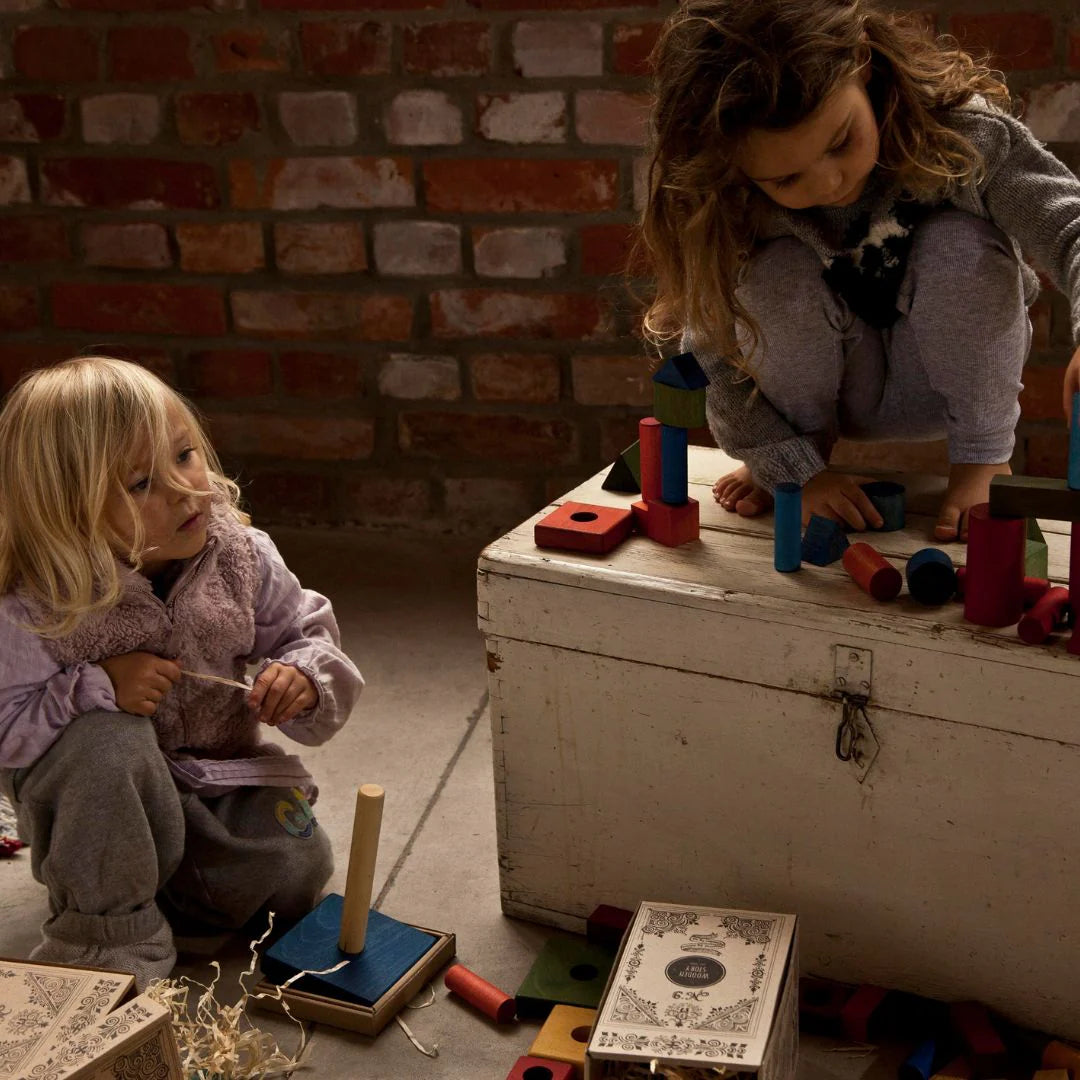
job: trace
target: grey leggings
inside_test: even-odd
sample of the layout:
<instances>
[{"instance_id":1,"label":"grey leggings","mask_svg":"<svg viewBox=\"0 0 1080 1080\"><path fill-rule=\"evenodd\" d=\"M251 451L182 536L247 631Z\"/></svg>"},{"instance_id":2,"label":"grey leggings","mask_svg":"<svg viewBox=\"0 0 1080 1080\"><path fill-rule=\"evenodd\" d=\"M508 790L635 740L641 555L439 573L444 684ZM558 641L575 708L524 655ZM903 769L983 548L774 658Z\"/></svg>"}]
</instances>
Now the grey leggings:
<instances>
[{"instance_id":1,"label":"grey leggings","mask_svg":"<svg viewBox=\"0 0 1080 1080\"><path fill-rule=\"evenodd\" d=\"M171 910L210 927L235 929L266 907L285 919L296 919L311 909L333 868L328 837L313 819L308 823L301 800L288 788L245 787L212 799L178 791L159 748L150 719L111 712L94 712L75 719L48 751L29 768L0 771L0 789L13 800L22 837L30 842L32 876L47 887L51 917L43 929L52 937L81 944L133 945L159 932L166 920L156 901L163 899Z\"/></svg>"},{"instance_id":2,"label":"grey leggings","mask_svg":"<svg viewBox=\"0 0 1080 1080\"><path fill-rule=\"evenodd\" d=\"M822 280L819 258L799 240L787 236L768 243L754 256L738 296L762 326L763 342L752 363L761 393L799 435L812 436L826 458L838 435L861 440L922 440L948 437L950 461L990 464L1010 459L1019 413L1020 378L1032 337L1020 269L1010 241L993 223L960 211L948 210L933 214L918 226L897 303L901 316L891 328L878 331L853 314Z\"/></svg>"}]
</instances>

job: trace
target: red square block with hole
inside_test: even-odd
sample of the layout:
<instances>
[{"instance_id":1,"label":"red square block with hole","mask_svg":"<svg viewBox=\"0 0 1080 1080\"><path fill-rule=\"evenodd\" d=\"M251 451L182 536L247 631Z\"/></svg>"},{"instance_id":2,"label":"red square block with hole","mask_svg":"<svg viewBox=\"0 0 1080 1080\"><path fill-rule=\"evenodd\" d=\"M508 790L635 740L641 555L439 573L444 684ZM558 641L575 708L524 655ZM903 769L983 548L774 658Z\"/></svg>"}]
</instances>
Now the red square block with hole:
<instances>
[{"instance_id":1,"label":"red square block with hole","mask_svg":"<svg viewBox=\"0 0 1080 1080\"><path fill-rule=\"evenodd\" d=\"M534 525L534 542L541 547L606 554L629 535L633 527L633 515L629 509L572 502L567 502Z\"/></svg>"},{"instance_id":2,"label":"red square block with hole","mask_svg":"<svg viewBox=\"0 0 1080 1080\"><path fill-rule=\"evenodd\" d=\"M632 504L634 519L639 530L655 541L668 546L677 546L699 538L700 531L699 506L697 500L691 498L685 503L673 505L657 501L639 501Z\"/></svg>"},{"instance_id":3,"label":"red square block with hole","mask_svg":"<svg viewBox=\"0 0 1080 1080\"><path fill-rule=\"evenodd\" d=\"M532 1056L524 1056L518 1059L506 1080L575 1080L575 1067L569 1063L553 1061Z\"/></svg>"}]
</instances>

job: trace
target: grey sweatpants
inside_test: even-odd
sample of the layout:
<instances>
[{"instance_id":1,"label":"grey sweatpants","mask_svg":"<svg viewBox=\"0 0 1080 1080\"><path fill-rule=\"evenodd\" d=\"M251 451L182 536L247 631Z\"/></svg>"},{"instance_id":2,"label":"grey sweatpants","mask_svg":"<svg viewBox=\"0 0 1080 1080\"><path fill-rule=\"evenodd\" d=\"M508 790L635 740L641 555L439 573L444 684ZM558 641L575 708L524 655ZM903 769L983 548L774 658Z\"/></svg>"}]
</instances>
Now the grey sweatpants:
<instances>
[{"instance_id":1,"label":"grey sweatpants","mask_svg":"<svg viewBox=\"0 0 1080 1080\"><path fill-rule=\"evenodd\" d=\"M925 440L947 437L950 462L991 464L1008 461L1013 450L1022 370L1032 340L1022 277L1010 240L993 223L954 209L934 213L918 226L897 301L900 318L889 329L877 330L855 315L822 280L819 257L798 239L786 236L766 244L753 258L737 294L761 326L763 342L752 361L758 388L798 435L813 436L825 460L838 435L861 440Z\"/></svg>"},{"instance_id":2,"label":"grey sweatpants","mask_svg":"<svg viewBox=\"0 0 1080 1080\"><path fill-rule=\"evenodd\" d=\"M92 712L74 720L46 753L28 768L0 771L0 789L13 800L21 836L30 843L32 875L47 887L51 916L43 928L47 936L78 944L134 945L159 933L166 922L158 898L172 911L211 927L235 930L266 907L285 920L298 918L310 910L333 870L330 843L296 792L283 788L245 787L212 799L177 790L148 718L113 712Z\"/></svg>"}]
</instances>

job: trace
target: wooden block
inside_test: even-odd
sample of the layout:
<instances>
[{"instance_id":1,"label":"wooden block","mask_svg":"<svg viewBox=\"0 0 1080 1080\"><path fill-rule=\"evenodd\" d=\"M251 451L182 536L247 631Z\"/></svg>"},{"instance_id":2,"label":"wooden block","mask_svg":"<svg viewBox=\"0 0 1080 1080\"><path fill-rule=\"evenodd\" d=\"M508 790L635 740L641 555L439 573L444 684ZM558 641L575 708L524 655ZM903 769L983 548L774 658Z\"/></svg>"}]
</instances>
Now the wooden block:
<instances>
[{"instance_id":1,"label":"wooden block","mask_svg":"<svg viewBox=\"0 0 1080 1080\"><path fill-rule=\"evenodd\" d=\"M843 565L856 583L871 596L880 601L892 600L900 593L903 583L903 578L899 570L891 565L885 558L870 545L864 542L858 542L850 545L843 555Z\"/></svg>"},{"instance_id":2,"label":"wooden block","mask_svg":"<svg viewBox=\"0 0 1080 1080\"><path fill-rule=\"evenodd\" d=\"M1067 474L1067 486L1072 490L1080 490L1080 392L1074 392L1072 397L1070 413L1071 418Z\"/></svg>"},{"instance_id":3,"label":"wooden block","mask_svg":"<svg viewBox=\"0 0 1080 1080\"><path fill-rule=\"evenodd\" d=\"M929 546L917 552L909 559L906 568L906 578L910 595L918 602L927 606L939 606L949 601L956 593L956 572L951 559L944 551Z\"/></svg>"},{"instance_id":4,"label":"wooden block","mask_svg":"<svg viewBox=\"0 0 1080 1080\"><path fill-rule=\"evenodd\" d=\"M640 443L636 441L621 453L616 459L601 486L605 490L621 493L632 494L640 493Z\"/></svg>"},{"instance_id":5,"label":"wooden block","mask_svg":"<svg viewBox=\"0 0 1080 1080\"><path fill-rule=\"evenodd\" d=\"M829 979L811 976L805 976L799 979L799 1030L815 1034L835 1036L841 1031L841 1016L843 1008L857 987Z\"/></svg>"},{"instance_id":6,"label":"wooden block","mask_svg":"<svg viewBox=\"0 0 1080 1080\"><path fill-rule=\"evenodd\" d=\"M1023 615L1018 624L1018 637L1027 644L1041 644L1057 629L1064 625L1068 613L1069 601L1069 591L1062 587L1053 587Z\"/></svg>"},{"instance_id":7,"label":"wooden block","mask_svg":"<svg viewBox=\"0 0 1080 1080\"><path fill-rule=\"evenodd\" d=\"M621 944L622 939L634 916L632 911L609 905L601 904L596 907L587 919L586 930L586 938L595 944L616 948Z\"/></svg>"},{"instance_id":8,"label":"wooden block","mask_svg":"<svg viewBox=\"0 0 1080 1080\"><path fill-rule=\"evenodd\" d=\"M898 1071L898 1080L929 1080L934 1071L934 1064L937 1052L937 1043L935 1039L928 1039L921 1042L901 1065Z\"/></svg>"},{"instance_id":9,"label":"wooden block","mask_svg":"<svg viewBox=\"0 0 1080 1080\"><path fill-rule=\"evenodd\" d=\"M662 460L661 437L661 422L654 417L644 417L639 422L639 452L640 470L639 477L641 493L645 502L661 500L661 464Z\"/></svg>"},{"instance_id":10,"label":"wooden block","mask_svg":"<svg viewBox=\"0 0 1080 1080\"><path fill-rule=\"evenodd\" d=\"M795 572L801 567L801 487L793 483L784 483L777 486L774 493L774 568L779 572Z\"/></svg>"},{"instance_id":11,"label":"wooden block","mask_svg":"<svg viewBox=\"0 0 1080 1080\"><path fill-rule=\"evenodd\" d=\"M986 1008L977 1001L955 1002L950 1005L950 1015L953 1027L966 1047L976 1075L987 1076L1001 1074L1007 1063L1007 1050L1000 1036L994 1027Z\"/></svg>"},{"instance_id":12,"label":"wooden block","mask_svg":"<svg viewBox=\"0 0 1080 1080\"><path fill-rule=\"evenodd\" d=\"M812 513L801 542L801 560L820 566L829 565L841 558L849 546L849 542L842 526L833 520Z\"/></svg>"},{"instance_id":13,"label":"wooden block","mask_svg":"<svg viewBox=\"0 0 1080 1080\"><path fill-rule=\"evenodd\" d=\"M1069 1068L1058 1068L1056 1069L1043 1069L1035 1071L1031 1080L1071 1080Z\"/></svg>"},{"instance_id":14,"label":"wooden block","mask_svg":"<svg viewBox=\"0 0 1080 1080\"><path fill-rule=\"evenodd\" d=\"M860 485L882 517L883 523L876 531L896 531L904 528L906 520L906 489L904 485L891 481L874 481Z\"/></svg>"},{"instance_id":15,"label":"wooden block","mask_svg":"<svg viewBox=\"0 0 1080 1080\"><path fill-rule=\"evenodd\" d=\"M522 1056L514 1065L506 1080L575 1080L576 1072L575 1068L572 1064L531 1056Z\"/></svg>"},{"instance_id":16,"label":"wooden block","mask_svg":"<svg viewBox=\"0 0 1080 1080\"><path fill-rule=\"evenodd\" d=\"M409 970L438 946L438 936L372 910L368 914L366 943L363 952L351 957L339 949L343 896L331 894L265 951L261 959L262 973L278 986L300 971L321 971L349 958L349 963L339 971L323 975L306 975L292 985L296 990L331 996L345 1003L373 1007Z\"/></svg>"},{"instance_id":17,"label":"wooden block","mask_svg":"<svg viewBox=\"0 0 1080 1080\"><path fill-rule=\"evenodd\" d=\"M371 1006L355 1004L325 993L297 989L301 980L284 990L268 979L262 979L256 986L256 993L263 996L252 998L253 1004L269 1011L283 1013L282 998L295 1017L318 1022L372 1036L377 1035L393 1018L453 957L455 950L454 934L431 930L422 930L434 938L436 944L395 982L383 996Z\"/></svg>"},{"instance_id":18,"label":"wooden block","mask_svg":"<svg viewBox=\"0 0 1080 1080\"><path fill-rule=\"evenodd\" d=\"M652 378L654 383L684 390L693 390L704 389L708 384L708 378L692 352L687 352L668 358L654 374Z\"/></svg>"},{"instance_id":19,"label":"wooden block","mask_svg":"<svg viewBox=\"0 0 1080 1080\"><path fill-rule=\"evenodd\" d=\"M992 517L988 504L982 503L971 507L968 514L969 530L966 576L964 590L964 618L977 625L992 627L1015 625L1023 614L1025 521L1023 517Z\"/></svg>"},{"instance_id":20,"label":"wooden block","mask_svg":"<svg viewBox=\"0 0 1080 1080\"><path fill-rule=\"evenodd\" d=\"M1037 519L1032 517L1027 519L1025 553L1025 575L1040 578L1045 578L1049 577L1048 560L1048 547Z\"/></svg>"},{"instance_id":21,"label":"wooden block","mask_svg":"<svg viewBox=\"0 0 1080 1080\"><path fill-rule=\"evenodd\" d=\"M706 423L706 391L702 389L691 390L681 389L654 382L653 415L663 424L685 430L692 428L703 427Z\"/></svg>"},{"instance_id":22,"label":"wooden block","mask_svg":"<svg viewBox=\"0 0 1080 1080\"><path fill-rule=\"evenodd\" d=\"M663 424L661 430L661 501L671 505L682 505L688 500L688 438L686 429Z\"/></svg>"},{"instance_id":23,"label":"wooden block","mask_svg":"<svg viewBox=\"0 0 1080 1080\"><path fill-rule=\"evenodd\" d=\"M989 505L992 516L1017 517L1032 517L1071 522L1080 520L1080 491L1070 490L1065 479L1022 476L995 476L991 481Z\"/></svg>"},{"instance_id":24,"label":"wooden block","mask_svg":"<svg viewBox=\"0 0 1080 1080\"><path fill-rule=\"evenodd\" d=\"M595 1009L582 1008L563 1005L556 1005L548 1016L528 1051L530 1056L550 1059L571 1064L577 1070L584 1070L585 1052L597 1013Z\"/></svg>"},{"instance_id":25,"label":"wooden block","mask_svg":"<svg viewBox=\"0 0 1080 1080\"><path fill-rule=\"evenodd\" d=\"M1022 587L1024 608L1028 608L1032 606L1048 592L1051 587L1051 583L1048 579L1029 577L1025 576ZM963 600L965 593L967 570L966 565L956 568L957 582L956 599Z\"/></svg>"},{"instance_id":26,"label":"wooden block","mask_svg":"<svg viewBox=\"0 0 1080 1080\"><path fill-rule=\"evenodd\" d=\"M674 506L658 501L641 501L633 503L631 509L638 529L651 539L667 546L675 547L699 538L700 532L699 505L697 500L690 498L683 505Z\"/></svg>"},{"instance_id":27,"label":"wooden block","mask_svg":"<svg viewBox=\"0 0 1080 1080\"><path fill-rule=\"evenodd\" d=\"M854 1041L863 1042L869 1041L869 1029L873 1015L888 995L888 990L870 985L862 985L857 988L841 1010L841 1023L845 1037Z\"/></svg>"},{"instance_id":28,"label":"wooden block","mask_svg":"<svg viewBox=\"0 0 1080 1080\"><path fill-rule=\"evenodd\" d=\"M559 1004L591 1008L598 1008L614 958L612 949L578 938L552 938L545 944L516 993L517 1016L522 1019L537 1019L545 1017Z\"/></svg>"},{"instance_id":29,"label":"wooden block","mask_svg":"<svg viewBox=\"0 0 1080 1080\"><path fill-rule=\"evenodd\" d=\"M534 528L534 542L539 547L603 554L613 549L629 535L633 527L633 515L629 509L573 502L567 502L537 522Z\"/></svg>"},{"instance_id":30,"label":"wooden block","mask_svg":"<svg viewBox=\"0 0 1080 1080\"><path fill-rule=\"evenodd\" d=\"M1057 1040L1051 1039L1042 1050L1041 1064L1044 1070L1055 1069L1061 1069L1068 1070L1074 1079L1080 1076L1080 1049Z\"/></svg>"},{"instance_id":31,"label":"wooden block","mask_svg":"<svg viewBox=\"0 0 1080 1080\"><path fill-rule=\"evenodd\" d=\"M454 964L445 973L444 982L447 989L499 1024L510 1023L517 1013L514 999L496 986L461 964Z\"/></svg>"}]
</instances>

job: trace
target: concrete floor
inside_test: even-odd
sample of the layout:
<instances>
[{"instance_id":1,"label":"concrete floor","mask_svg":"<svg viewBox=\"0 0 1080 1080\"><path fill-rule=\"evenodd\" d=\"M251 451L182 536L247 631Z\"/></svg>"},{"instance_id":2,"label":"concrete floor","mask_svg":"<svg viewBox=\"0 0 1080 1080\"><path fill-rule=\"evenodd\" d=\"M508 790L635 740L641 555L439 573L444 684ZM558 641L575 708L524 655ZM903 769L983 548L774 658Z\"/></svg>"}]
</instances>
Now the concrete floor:
<instances>
[{"instance_id":1,"label":"concrete floor","mask_svg":"<svg viewBox=\"0 0 1080 1080\"><path fill-rule=\"evenodd\" d=\"M456 934L458 960L513 994L551 930L502 916L500 909L484 655L475 620L475 566L479 545L441 539L284 529L273 532L286 559L303 583L332 597L346 647L368 682L357 711L343 731L322 747L301 751L321 790L316 813L334 843L338 869L329 889L342 892L356 790L362 782L382 784L386 797L375 884L377 908L395 918ZM423 1046L438 1045L438 1058L424 1057L393 1022L375 1039L310 1024L309 1068L297 1073L327 1080L465 1080L502 1080L536 1035L538 1023L516 1023L500 1029L447 993L439 977L433 1007L403 1012L403 1018ZM28 852L0 863L0 955L24 956L36 942L46 911L44 890L30 879ZM892 1076L905 1048L851 1050L816 1039L803 1041L799 1080L842 1080ZM246 964L246 941L233 939L188 940L177 972L208 983L212 977L211 958L222 963L221 1000L236 1000L236 977ZM292 1050L297 1030L282 1018L253 1009L250 1018Z\"/></svg>"}]
</instances>

